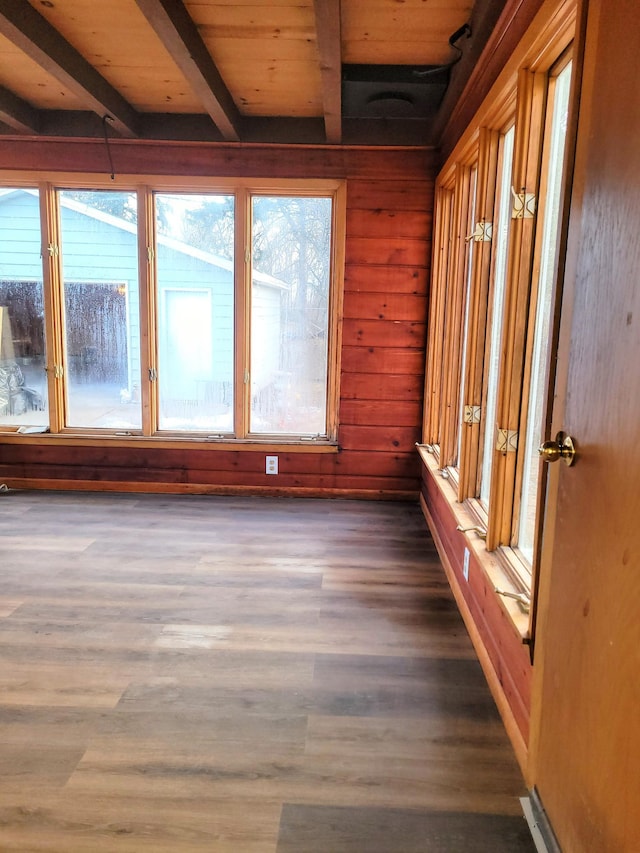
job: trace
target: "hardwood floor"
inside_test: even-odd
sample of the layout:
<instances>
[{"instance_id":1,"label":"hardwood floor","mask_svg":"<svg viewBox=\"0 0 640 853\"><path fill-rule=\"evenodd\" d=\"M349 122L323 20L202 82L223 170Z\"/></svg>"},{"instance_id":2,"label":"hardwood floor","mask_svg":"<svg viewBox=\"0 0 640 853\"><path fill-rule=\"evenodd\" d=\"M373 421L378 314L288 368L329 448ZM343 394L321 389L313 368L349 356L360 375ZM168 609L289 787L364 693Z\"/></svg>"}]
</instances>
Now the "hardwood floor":
<instances>
[{"instance_id":1,"label":"hardwood floor","mask_svg":"<svg viewBox=\"0 0 640 853\"><path fill-rule=\"evenodd\" d=\"M187 496L22 492L0 494L0 850L243 853L535 853L517 798L525 793L523 781L418 507L394 503Z\"/></svg>"}]
</instances>

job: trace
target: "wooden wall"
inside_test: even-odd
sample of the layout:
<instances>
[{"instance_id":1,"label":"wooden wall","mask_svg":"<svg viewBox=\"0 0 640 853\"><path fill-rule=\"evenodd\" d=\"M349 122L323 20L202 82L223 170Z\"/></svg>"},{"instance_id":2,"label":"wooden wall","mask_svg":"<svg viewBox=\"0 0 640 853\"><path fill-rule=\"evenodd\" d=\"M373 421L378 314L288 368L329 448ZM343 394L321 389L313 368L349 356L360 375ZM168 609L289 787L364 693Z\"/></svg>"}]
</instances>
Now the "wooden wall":
<instances>
[{"instance_id":1,"label":"wooden wall","mask_svg":"<svg viewBox=\"0 0 640 853\"><path fill-rule=\"evenodd\" d=\"M86 446L69 437L34 444L32 439L0 440L0 480L14 485L89 489L98 481L101 488L188 491L256 492L398 498L416 498L419 490L419 466L414 444L420 438L428 287L428 272L435 159L430 149L388 149L187 144L111 141L117 174L307 178L338 178L347 180L346 258L341 363L341 397L339 413L339 454L279 452L279 476L265 476L264 452L214 448L190 449L187 444L177 449L145 447ZM1 139L0 162L5 169L106 173L108 167L104 144L96 141L30 140Z\"/></svg>"},{"instance_id":2,"label":"wooden wall","mask_svg":"<svg viewBox=\"0 0 640 853\"><path fill-rule=\"evenodd\" d=\"M640 384L636 378L640 355L640 240L640 91L635 63L640 47L640 6L636 0L587 0L584 72L581 94L556 387L551 435L560 428L572 436L578 449L575 466L554 466L550 482L541 567L533 698L530 784L535 786L563 853L637 853L640 849L640 620L637 613L640 600Z\"/></svg>"},{"instance_id":3,"label":"wooden wall","mask_svg":"<svg viewBox=\"0 0 640 853\"><path fill-rule=\"evenodd\" d=\"M506 609L508 605L495 592L489 576L470 550L468 580L464 580L463 571L464 550L467 543L464 533L457 530L458 520L431 470L424 466L421 493L423 510L446 570L449 581L470 634L519 761L523 770L526 766L531 702L532 668L529 651Z\"/></svg>"}]
</instances>

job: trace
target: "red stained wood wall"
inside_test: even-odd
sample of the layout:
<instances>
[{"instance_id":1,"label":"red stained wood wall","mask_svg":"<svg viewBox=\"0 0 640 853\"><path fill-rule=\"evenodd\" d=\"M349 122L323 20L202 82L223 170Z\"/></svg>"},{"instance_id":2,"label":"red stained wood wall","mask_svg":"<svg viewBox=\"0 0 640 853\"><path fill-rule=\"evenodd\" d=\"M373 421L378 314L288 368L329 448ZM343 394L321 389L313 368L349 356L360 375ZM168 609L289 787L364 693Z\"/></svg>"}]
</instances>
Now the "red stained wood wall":
<instances>
[{"instance_id":1,"label":"red stained wood wall","mask_svg":"<svg viewBox=\"0 0 640 853\"><path fill-rule=\"evenodd\" d=\"M338 454L280 452L278 478L265 475L263 452L211 449L86 446L67 438L56 443L0 443L0 479L10 484L86 488L99 481L101 488L132 488L234 492L238 491L415 499L419 493L420 467L415 449L421 430L432 207L436 160L431 149L392 149L260 146L112 141L114 165L119 174L309 178L338 178L347 180L347 207ZM104 144L98 141L22 140L0 139L0 165L6 169L104 173L107 168Z\"/></svg>"},{"instance_id":2,"label":"red stained wood wall","mask_svg":"<svg viewBox=\"0 0 640 853\"><path fill-rule=\"evenodd\" d=\"M529 735L531 701L532 669L529 650L506 613L487 574L471 552L469 558L468 580L464 578L463 569L464 552L466 543L463 533L458 530L458 521L431 472L424 466L423 470L422 495L441 549L441 556L448 564L452 573L450 583L464 600L477 635L476 640L486 652L488 666L494 671L489 681L504 697L503 717L517 754L524 766Z\"/></svg>"}]
</instances>

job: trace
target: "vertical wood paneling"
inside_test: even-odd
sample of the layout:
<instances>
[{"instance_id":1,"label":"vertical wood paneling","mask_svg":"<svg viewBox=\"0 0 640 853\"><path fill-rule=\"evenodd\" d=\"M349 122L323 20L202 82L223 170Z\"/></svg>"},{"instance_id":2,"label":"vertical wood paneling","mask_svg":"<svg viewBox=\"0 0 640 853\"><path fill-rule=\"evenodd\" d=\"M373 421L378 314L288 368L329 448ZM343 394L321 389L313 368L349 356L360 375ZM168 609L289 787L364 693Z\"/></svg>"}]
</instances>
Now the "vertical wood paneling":
<instances>
[{"instance_id":1,"label":"vertical wood paneling","mask_svg":"<svg viewBox=\"0 0 640 853\"><path fill-rule=\"evenodd\" d=\"M74 446L71 441L49 446L6 444L1 448L0 469L2 480L61 486L73 481L115 483L122 488L139 483L163 489L197 487L268 491L305 489L306 494L354 490L374 496L418 496L419 474L414 445L420 439L435 160L430 149L353 149L270 146L196 145L122 142L115 146L119 174L173 174L228 177L337 178L346 180L347 196L342 345L340 349L341 389L338 438L339 454L281 453L279 477L265 476L263 453L220 450ZM11 169L66 169L76 172L102 172L103 149L93 142L34 141L17 144L0 140L0 154Z\"/></svg>"}]
</instances>

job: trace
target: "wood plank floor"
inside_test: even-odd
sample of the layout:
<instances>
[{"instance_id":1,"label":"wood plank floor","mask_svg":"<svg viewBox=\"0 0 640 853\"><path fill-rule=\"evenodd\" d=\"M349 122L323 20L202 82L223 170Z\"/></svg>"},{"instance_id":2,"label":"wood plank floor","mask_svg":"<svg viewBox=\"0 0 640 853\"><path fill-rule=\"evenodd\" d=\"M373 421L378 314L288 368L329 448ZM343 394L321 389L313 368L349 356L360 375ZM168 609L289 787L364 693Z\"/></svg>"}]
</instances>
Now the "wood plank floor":
<instances>
[{"instance_id":1,"label":"wood plank floor","mask_svg":"<svg viewBox=\"0 0 640 853\"><path fill-rule=\"evenodd\" d=\"M534 853L518 799L525 793L520 773L418 507L393 503L186 496L24 492L0 493L0 851L82 851L252 853Z\"/></svg>"}]
</instances>

